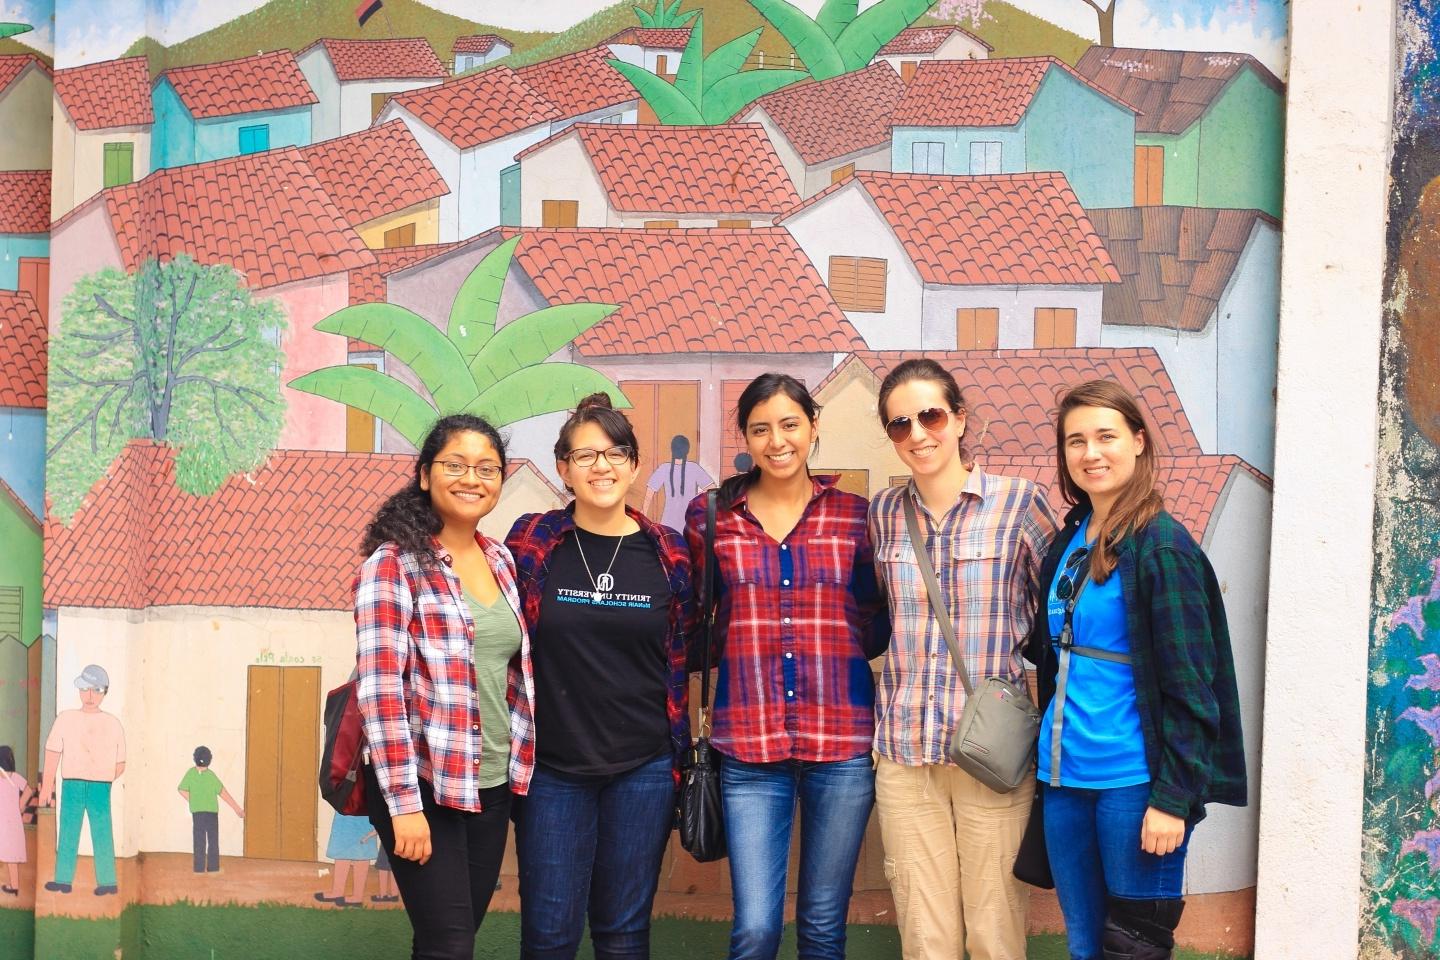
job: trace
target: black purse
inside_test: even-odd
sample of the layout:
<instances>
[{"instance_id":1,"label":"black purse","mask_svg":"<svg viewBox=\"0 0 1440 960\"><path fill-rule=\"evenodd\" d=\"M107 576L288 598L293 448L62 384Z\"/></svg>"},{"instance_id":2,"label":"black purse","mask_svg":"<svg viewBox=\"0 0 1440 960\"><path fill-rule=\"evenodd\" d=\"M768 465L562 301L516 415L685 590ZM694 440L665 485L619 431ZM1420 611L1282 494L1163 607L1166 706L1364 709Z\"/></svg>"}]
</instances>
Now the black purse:
<instances>
[{"instance_id":1,"label":"black purse","mask_svg":"<svg viewBox=\"0 0 1440 960\"><path fill-rule=\"evenodd\" d=\"M694 743L689 764L683 774L680 798L680 843L698 862L709 862L725 858L727 854L720 780L720 756L712 747L710 741L710 663L715 613L715 567L714 532L717 508L717 492L711 489L706 496L706 526L704 534L704 570L701 600L704 619L702 665L701 706L699 716L699 735Z\"/></svg>"}]
</instances>

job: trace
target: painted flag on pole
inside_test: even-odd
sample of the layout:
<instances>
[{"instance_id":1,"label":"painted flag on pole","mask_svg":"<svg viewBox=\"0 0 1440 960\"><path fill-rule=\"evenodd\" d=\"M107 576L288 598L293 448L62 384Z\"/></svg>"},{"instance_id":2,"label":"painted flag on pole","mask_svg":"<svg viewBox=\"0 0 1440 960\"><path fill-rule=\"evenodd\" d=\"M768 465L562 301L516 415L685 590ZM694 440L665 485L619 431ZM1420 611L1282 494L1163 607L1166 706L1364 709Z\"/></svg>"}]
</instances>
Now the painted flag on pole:
<instances>
[{"instance_id":1,"label":"painted flag on pole","mask_svg":"<svg viewBox=\"0 0 1440 960\"><path fill-rule=\"evenodd\" d=\"M355 11L359 26L363 27L383 6L382 0L361 0Z\"/></svg>"}]
</instances>

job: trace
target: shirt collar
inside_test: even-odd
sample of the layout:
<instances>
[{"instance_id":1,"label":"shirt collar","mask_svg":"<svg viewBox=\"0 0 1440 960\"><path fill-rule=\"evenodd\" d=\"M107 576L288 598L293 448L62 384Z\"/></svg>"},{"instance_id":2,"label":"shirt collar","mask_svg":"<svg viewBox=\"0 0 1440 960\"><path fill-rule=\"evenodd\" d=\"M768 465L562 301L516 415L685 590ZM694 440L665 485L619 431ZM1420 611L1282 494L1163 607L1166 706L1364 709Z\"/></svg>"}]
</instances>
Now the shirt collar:
<instances>
[{"instance_id":1,"label":"shirt collar","mask_svg":"<svg viewBox=\"0 0 1440 960\"><path fill-rule=\"evenodd\" d=\"M983 502L987 494L987 477L977 462L971 467L968 477L957 498L956 503L967 497L972 497ZM924 507L924 501L919 493L917 484L912 475L907 485L907 492L920 506Z\"/></svg>"},{"instance_id":2,"label":"shirt collar","mask_svg":"<svg viewBox=\"0 0 1440 960\"><path fill-rule=\"evenodd\" d=\"M830 489L836 486L840 479L838 474L824 475L812 474L810 478L812 482L812 493L808 503L812 503ZM748 504L748 496L749 486L745 485L730 505L730 509L737 509Z\"/></svg>"},{"instance_id":3,"label":"shirt collar","mask_svg":"<svg viewBox=\"0 0 1440 960\"><path fill-rule=\"evenodd\" d=\"M436 536L432 538L432 548L435 555L445 568L453 569L453 557ZM499 542L491 539L477 529L475 533L475 539L487 556L493 562Z\"/></svg>"}]
</instances>

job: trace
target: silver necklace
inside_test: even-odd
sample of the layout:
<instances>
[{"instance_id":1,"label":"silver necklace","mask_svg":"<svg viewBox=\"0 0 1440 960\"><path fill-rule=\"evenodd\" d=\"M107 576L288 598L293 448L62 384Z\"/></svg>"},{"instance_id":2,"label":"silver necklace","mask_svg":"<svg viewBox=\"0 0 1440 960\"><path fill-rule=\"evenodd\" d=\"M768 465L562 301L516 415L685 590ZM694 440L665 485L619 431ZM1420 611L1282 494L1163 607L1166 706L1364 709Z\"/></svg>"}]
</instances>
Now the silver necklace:
<instances>
[{"instance_id":1,"label":"silver necklace","mask_svg":"<svg viewBox=\"0 0 1440 960\"><path fill-rule=\"evenodd\" d=\"M591 595L594 602L598 603L602 600L603 594L613 589L614 581L611 573L623 541L628 534L619 536L616 547L609 564L603 573L597 579L592 573L585 556L580 536L577 531L576 542L578 551L588 577L591 581L593 590Z\"/></svg>"}]
</instances>

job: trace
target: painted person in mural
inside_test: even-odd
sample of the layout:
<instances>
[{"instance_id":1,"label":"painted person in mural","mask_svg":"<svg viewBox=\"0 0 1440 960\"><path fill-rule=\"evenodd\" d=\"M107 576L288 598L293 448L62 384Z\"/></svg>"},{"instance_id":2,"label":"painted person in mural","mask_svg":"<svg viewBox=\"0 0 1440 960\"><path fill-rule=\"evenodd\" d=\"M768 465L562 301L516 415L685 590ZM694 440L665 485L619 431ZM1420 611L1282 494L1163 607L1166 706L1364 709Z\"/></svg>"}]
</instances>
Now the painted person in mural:
<instances>
[{"instance_id":1,"label":"painted person in mural","mask_svg":"<svg viewBox=\"0 0 1440 960\"><path fill-rule=\"evenodd\" d=\"M882 586L888 598L894 633L880 679L875 740L877 805L885 853L885 872L894 893L904 960L956 960L967 952L975 960L1024 960L1028 891L1011 873L1033 797L1032 783L1005 794L995 791L948 761L947 749L964 708L965 693L922 580L916 551L929 551L970 677L1001 676L1023 685L1022 651L1039 601L1040 565L1057 526L1041 489L1027 480L985 473L963 446L969 412L954 376L930 359L901 362L881 383L877 406L887 435L912 476L908 483L881 491L872 501L868 520ZM905 519L904 498L913 500L927 542L912 544Z\"/></svg>"},{"instance_id":2,"label":"painted person in mural","mask_svg":"<svg viewBox=\"0 0 1440 960\"><path fill-rule=\"evenodd\" d=\"M603 392L584 398L562 427L554 448L557 472L575 500L565 508L519 517L506 540L516 557L527 625L534 639L537 702L536 774L515 818L521 911L522 960L567 960L577 955L587 918L597 960L649 957L651 911L663 856L675 817L680 763L690 747L685 649L695 618L688 553L681 535L626 506L626 497L636 477L641 453L632 425Z\"/></svg>"},{"instance_id":3,"label":"painted person in mural","mask_svg":"<svg viewBox=\"0 0 1440 960\"><path fill-rule=\"evenodd\" d=\"M1188 837L1210 801L1244 806L1247 793L1237 685L1221 592L1210 562L1185 528L1167 512L1156 484L1153 448L1137 401L1114 381L1091 381L1071 389L1060 402L1056 425L1058 482L1070 510L1043 564L1046 614L1037 618L1026 656L1038 665L1040 701L1044 708L1037 767L1046 844L1073 960L1169 960L1183 907L1182 886Z\"/></svg>"},{"instance_id":4,"label":"painted person in mural","mask_svg":"<svg viewBox=\"0 0 1440 960\"><path fill-rule=\"evenodd\" d=\"M798 801L801 837L795 920L799 957L839 960L845 956L847 916L858 855L874 800L873 739L875 690L868 660L883 653L889 641L889 618L879 591L866 524L867 500L837 488L838 476L812 476L806 463L819 440L817 404L802 384L786 374L766 373L753 380L740 395L734 418L755 466L726 480L718 493L714 540L716 571L716 641L719 667L712 742L722 755L721 778L734 907L729 960L774 960L783 930L787 872ZM706 493L689 505L685 532L698 578L705 564Z\"/></svg>"},{"instance_id":5,"label":"painted person in mural","mask_svg":"<svg viewBox=\"0 0 1440 960\"><path fill-rule=\"evenodd\" d=\"M675 434L670 443L671 458L667 463L654 470L647 484L647 490L642 511L653 518L653 505L657 499L663 501L659 523L678 531L684 529L686 509L691 499L700 492L710 488L716 482L701 465L690 459L691 442L684 434Z\"/></svg>"},{"instance_id":6,"label":"painted person in mural","mask_svg":"<svg viewBox=\"0 0 1440 960\"><path fill-rule=\"evenodd\" d=\"M507 460L501 435L483 418L462 414L440 418L421 443L411 483L384 502L366 531L362 549L368 555L355 582L359 704L371 759L364 769L369 819L388 857L414 931L412 958L469 959L495 888L506 841L512 793L523 795L529 787L534 759L534 691L529 641L509 550L477 529L499 500Z\"/></svg>"},{"instance_id":7,"label":"painted person in mural","mask_svg":"<svg viewBox=\"0 0 1440 960\"><path fill-rule=\"evenodd\" d=\"M240 820L245 818L244 810L234 799L212 768L213 753L206 745L196 746L192 754L193 766L186 771L177 787L177 792L185 801L192 818L193 873L218 873L220 869L219 858L219 802L224 801Z\"/></svg>"},{"instance_id":8,"label":"painted person in mural","mask_svg":"<svg viewBox=\"0 0 1440 960\"><path fill-rule=\"evenodd\" d=\"M19 896L19 866L28 860L22 816L32 791L24 777L17 772L14 751L10 745L0 745L0 862L6 867L6 881L0 888L0 895Z\"/></svg>"}]
</instances>

